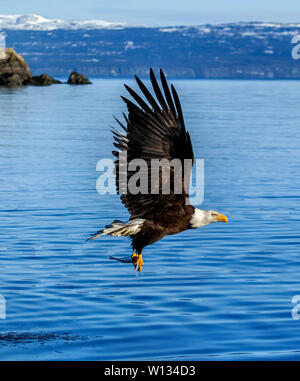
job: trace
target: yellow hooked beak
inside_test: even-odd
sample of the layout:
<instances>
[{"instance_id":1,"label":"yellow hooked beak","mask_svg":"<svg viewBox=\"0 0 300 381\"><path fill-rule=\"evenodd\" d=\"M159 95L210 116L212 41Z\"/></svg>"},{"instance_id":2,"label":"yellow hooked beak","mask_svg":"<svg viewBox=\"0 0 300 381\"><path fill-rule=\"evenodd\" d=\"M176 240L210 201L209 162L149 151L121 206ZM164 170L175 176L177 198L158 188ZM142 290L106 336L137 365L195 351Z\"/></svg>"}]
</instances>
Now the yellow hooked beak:
<instances>
[{"instance_id":1,"label":"yellow hooked beak","mask_svg":"<svg viewBox=\"0 0 300 381\"><path fill-rule=\"evenodd\" d=\"M216 220L219 222L223 222L228 223L228 219L225 215L219 214Z\"/></svg>"}]
</instances>

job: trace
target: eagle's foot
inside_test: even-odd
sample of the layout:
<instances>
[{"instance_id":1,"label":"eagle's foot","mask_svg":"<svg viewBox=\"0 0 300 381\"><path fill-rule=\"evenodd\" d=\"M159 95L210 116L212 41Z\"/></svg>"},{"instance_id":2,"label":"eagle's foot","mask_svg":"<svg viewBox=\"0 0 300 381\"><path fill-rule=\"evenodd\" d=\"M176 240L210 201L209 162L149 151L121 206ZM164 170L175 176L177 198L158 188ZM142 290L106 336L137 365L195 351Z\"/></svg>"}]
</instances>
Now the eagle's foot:
<instances>
[{"instance_id":1,"label":"eagle's foot","mask_svg":"<svg viewBox=\"0 0 300 381\"><path fill-rule=\"evenodd\" d=\"M144 264L142 256L142 254L139 254L133 253L131 257L132 258L132 262L134 266L136 271L142 271L142 268Z\"/></svg>"}]
</instances>

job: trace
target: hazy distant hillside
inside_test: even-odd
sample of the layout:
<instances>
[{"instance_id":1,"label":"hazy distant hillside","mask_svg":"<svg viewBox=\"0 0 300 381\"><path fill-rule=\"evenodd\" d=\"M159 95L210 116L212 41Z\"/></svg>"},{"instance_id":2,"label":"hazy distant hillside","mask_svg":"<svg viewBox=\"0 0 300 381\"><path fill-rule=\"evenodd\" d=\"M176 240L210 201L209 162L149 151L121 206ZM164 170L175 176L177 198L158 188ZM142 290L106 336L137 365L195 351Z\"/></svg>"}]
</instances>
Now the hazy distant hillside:
<instances>
[{"instance_id":1,"label":"hazy distant hillside","mask_svg":"<svg viewBox=\"0 0 300 381\"><path fill-rule=\"evenodd\" d=\"M291 42L294 35L300 34L300 24L256 23L241 23L218 25L206 25L191 27L172 27L158 28L130 27L120 24L111 24L100 21L78 22L64 22L60 20L37 19L41 16L20 16L8 19L0 15L0 28L7 34L7 47L13 47L17 52L25 57L33 73L47 72L51 75L66 75L72 70L77 70L89 76L131 76L134 72L143 75L148 73L149 67L164 68L169 76L180 77L217 78L300 78L300 61L292 58L291 51L294 46Z\"/></svg>"}]
</instances>

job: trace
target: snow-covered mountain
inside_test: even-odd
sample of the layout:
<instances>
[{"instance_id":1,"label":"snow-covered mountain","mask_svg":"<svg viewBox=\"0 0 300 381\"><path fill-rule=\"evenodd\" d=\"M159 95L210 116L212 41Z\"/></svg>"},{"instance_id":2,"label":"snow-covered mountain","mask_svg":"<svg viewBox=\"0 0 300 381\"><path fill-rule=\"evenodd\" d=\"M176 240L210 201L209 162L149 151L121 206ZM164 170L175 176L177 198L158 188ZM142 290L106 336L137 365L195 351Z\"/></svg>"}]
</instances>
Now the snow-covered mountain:
<instances>
[{"instance_id":1,"label":"snow-covered mountain","mask_svg":"<svg viewBox=\"0 0 300 381\"><path fill-rule=\"evenodd\" d=\"M58 19L52 19L48 18L38 15L33 14L27 15L16 14L14 15L0 15L0 29L17 30L31 30L48 31L60 29L72 30L81 29L118 29L127 25L124 23L112 23L101 20L75 21L66 21Z\"/></svg>"},{"instance_id":2,"label":"snow-covered mountain","mask_svg":"<svg viewBox=\"0 0 300 381\"><path fill-rule=\"evenodd\" d=\"M295 78L300 79L300 33L300 24L263 22L244 22L213 25L154 27L130 26L120 23L110 23L102 21L67 21L51 19L36 15L0 15L0 34L6 35L6 46L13 48L25 58L34 74L45 72L55 76L65 76L71 71L75 70L90 76L118 76L147 75L150 67L156 69L163 67L168 76L200 78Z\"/></svg>"},{"instance_id":3,"label":"snow-covered mountain","mask_svg":"<svg viewBox=\"0 0 300 381\"><path fill-rule=\"evenodd\" d=\"M4 15L0 15L0 29L13 30L24 30L49 31L62 29L63 30L73 30L88 29L92 30L103 29L120 29L128 27L130 26L124 22L114 23L101 20L73 20L69 21L58 19L53 19L34 14L22 15L24 14ZM277 34L286 33L286 28L300 28L300 23L288 23L240 22L241 23L213 25L203 25L195 26L200 33L208 33L217 27L225 35L231 32L230 25L239 25L246 28L250 26L251 28L256 27L256 32L261 31L263 34L266 28ZM187 31L192 27L188 26L159 27L160 32L172 33L187 30Z\"/></svg>"}]
</instances>

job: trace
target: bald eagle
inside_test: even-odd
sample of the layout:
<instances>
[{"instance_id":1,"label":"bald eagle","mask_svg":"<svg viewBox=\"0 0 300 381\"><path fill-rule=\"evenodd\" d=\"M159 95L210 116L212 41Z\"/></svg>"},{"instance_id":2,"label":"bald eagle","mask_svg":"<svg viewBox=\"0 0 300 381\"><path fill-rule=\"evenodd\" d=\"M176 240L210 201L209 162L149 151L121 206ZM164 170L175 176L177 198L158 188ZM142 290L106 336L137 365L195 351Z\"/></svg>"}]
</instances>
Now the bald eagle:
<instances>
[{"instance_id":1,"label":"bald eagle","mask_svg":"<svg viewBox=\"0 0 300 381\"><path fill-rule=\"evenodd\" d=\"M166 181L165 173L160 169L158 173L158 192L134 192L129 189L123 193L120 181L121 175L125 176L126 186L138 172L127 165L121 165L120 153L126 154L128 163L135 159L142 159L150 167L153 159L166 159L170 162L174 159L179 159L182 164L186 160L194 161L193 149L189 134L186 130L180 102L174 86L169 87L163 71L160 70L161 89L152 69L150 69L150 78L155 98L140 79L135 75L137 84L143 95L144 99L133 90L125 84L125 88L136 103L122 96L123 100L127 106L128 114L123 113L125 122L115 119L124 132L113 128L114 140L114 146L119 150L111 152L116 157L115 164L117 194L121 194L121 200L130 213L129 221L123 222L116 220L109 225L92 235L89 239L93 239L105 235L130 237L133 251L130 260L137 271L141 271L143 264L142 252L145 247L152 244L166 236L176 234L186 230L198 228L218 221L227 222L227 217L217 211L197 209L189 203L189 196L185 186L182 187L182 192L175 192L175 183L178 179L173 167L170 170L170 190L167 195L161 191ZM190 167L186 177L180 174L179 182L183 184L189 184L191 169Z\"/></svg>"}]
</instances>

